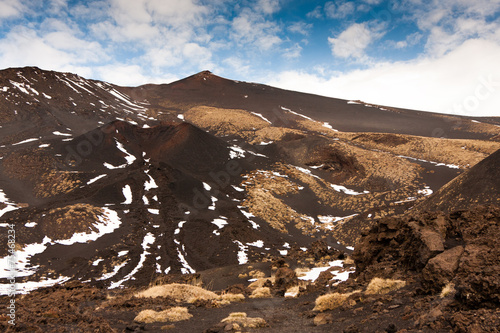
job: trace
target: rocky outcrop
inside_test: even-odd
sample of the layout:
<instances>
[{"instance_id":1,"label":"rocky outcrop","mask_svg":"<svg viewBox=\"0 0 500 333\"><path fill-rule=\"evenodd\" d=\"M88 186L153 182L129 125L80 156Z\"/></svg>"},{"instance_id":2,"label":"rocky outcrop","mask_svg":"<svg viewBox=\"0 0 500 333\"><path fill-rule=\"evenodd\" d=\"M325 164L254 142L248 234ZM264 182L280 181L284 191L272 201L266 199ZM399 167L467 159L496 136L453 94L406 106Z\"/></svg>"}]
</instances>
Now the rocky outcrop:
<instances>
[{"instance_id":1,"label":"rocky outcrop","mask_svg":"<svg viewBox=\"0 0 500 333\"><path fill-rule=\"evenodd\" d=\"M446 287L454 293L460 307L471 308L494 308L500 305L500 241L498 237L500 230L500 208L496 206L479 206L470 210L457 211L449 214L437 213L423 213L399 219L392 218L380 221L371 231L365 234L353 255L357 268L358 280L367 281L375 276L398 277L404 276L408 279L412 279L421 285L421 293L437 295Z\"/></svg>"}]
</instances>

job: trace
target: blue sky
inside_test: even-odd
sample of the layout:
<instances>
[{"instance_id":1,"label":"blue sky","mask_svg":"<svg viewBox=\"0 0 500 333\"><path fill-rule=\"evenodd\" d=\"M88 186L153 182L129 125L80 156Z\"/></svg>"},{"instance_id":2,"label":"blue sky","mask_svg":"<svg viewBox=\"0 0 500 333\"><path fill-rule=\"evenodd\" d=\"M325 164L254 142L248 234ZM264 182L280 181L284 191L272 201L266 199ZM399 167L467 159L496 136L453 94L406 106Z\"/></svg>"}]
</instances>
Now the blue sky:
<instances>
[{"instance_id":1,"label":"blue sky","mask_svg":"<svg viewBox=\"0 0 500 333\"><path fill-rule=\"evenodd\" d=\"M168 83L206 69L231 79L264 83L288 89L347 99L359 99L367 102L432 111L474 116L500 116L500 0L414 0L392 1L376 0L332 1L280 0L236 1L216 0L0 0L0 68L34 65L44 69L74 72L83 76L122 85L138 85L146 83Z\"/></svg>"}]
</instances>

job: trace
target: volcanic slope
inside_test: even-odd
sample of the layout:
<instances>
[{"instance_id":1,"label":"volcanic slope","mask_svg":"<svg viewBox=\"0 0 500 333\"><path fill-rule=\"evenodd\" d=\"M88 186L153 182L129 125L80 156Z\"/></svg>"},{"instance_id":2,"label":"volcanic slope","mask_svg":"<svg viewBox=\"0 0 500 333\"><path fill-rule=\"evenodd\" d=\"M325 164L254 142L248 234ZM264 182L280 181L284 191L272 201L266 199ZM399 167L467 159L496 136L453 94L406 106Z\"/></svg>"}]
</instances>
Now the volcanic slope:
<instances>
[{"instance_id":1,"label":"volcanic slope","mask_svg":"<svg viewBox=\"0 0 500 333\"><path fill-rule=\"evenodd\" d=\"M225 109L242 109L261 114L276 127L305 127L300 123L311 118L322 124L326 123L343 132L371 132L405 134L432 137L463 138L477 138L486 139L498 135L499 117L462 117L394 108L357 101L337 99L285 90L261 84L230 80L215 75L207 70L170 84L156 85L146 85L135 88L117 88L138 100L148 99L152 107L162 111L166 110L181 115L193 107L202 105Z\"/></svg>"},{"instance_id":2,"label":"volcanic slope","mask_svg":"<svg viewBox=\"0 0 500 333\"><path fill-rule=\"evenodd\" d=\"M489 204L500 205L500 149L488 157L444 186L442 188L420 204L414 208L422 211L427 210L436 210L449 212L457 210L462 210L480 204Z\"/></svg>"},{"instance_id":3,"label":"volcanic slope","mask_svg":"<svg viewBox=\"0 0 500 333\"><path fill-rule=\"evenodd\" d=\"M205 72L168 85L127 88L82 78L74 74L43 71L37 68L19 68L0 71L0 127L0 208L3 231L14 225L16 232L19 287L22 292L37 286L73 279L113 288L131 285L145 285L166 274L199 272L207 269L255 261L276 260L286 254L307 249L312 241L323 238L330 246L346 251L377 218L402 213L463 171L500 148L500 143L494 140L497 119L461 118L403 110L386 110L340 100L286 91L256 84L230 81ZM380 117L386 113L394 116L390 131L375 122L355 122L373 113ZM430 138L422 128L444 129L453 139ZM2 253L2 281L8 276L6 247ZM419 131L410 131L409 119L420 119ZM379 132L385 130L396 133L360 133L365 130ZM355 132L342 132L333 127Z\"/></svg>"}]
</instances>

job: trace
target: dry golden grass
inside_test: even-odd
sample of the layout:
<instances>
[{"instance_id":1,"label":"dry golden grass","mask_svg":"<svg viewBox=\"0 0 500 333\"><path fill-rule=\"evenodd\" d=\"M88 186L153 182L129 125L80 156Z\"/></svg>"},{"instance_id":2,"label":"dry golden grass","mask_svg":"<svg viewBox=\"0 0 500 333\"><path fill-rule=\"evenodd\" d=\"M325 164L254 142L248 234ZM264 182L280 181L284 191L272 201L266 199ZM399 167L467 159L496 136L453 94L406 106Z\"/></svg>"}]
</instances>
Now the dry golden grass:
<instances>
[{"instance_id":1,"label":"dry golden grass","mask_svg":"<svg viewBox=\"0 0 500 333\"><path fill-rule=\"evenodd\" d=\"M215 300L220 299L218 295L210 291L204 289L200 287L184 284L173 283L169 284L154 286L149 288L143 291L136 293L135 296L140 298L145 297L149 297L153 298L158 297L170 297L180 302L187 302L192 303L198 300Z\"/></svg>"},{"instance_id":2,"label":"dry golden grass","mask_svg":"<svg viewBox=\"0 0 500 333\"><path fill-rule=\"evenodd\" d=\"M269 282L274 283L274 277L269 277L267 278L260 278L253 282L248 285L248 288L253 289L259 288L263 287L264 284L269 281Z\"/></svg>"},{"instance_id":3,"label":"dry golden grass","mask_svg":"<svg viewBox=\"0 0 500 333\"><path fill-rule=\"evenodd\" d=\"M457 165L461 168L469 168L500 148L500 142L477 140L453 139L423 137L397 134L375 133L363 133L358 136L353 138L353 141L362 143L366 147L383 150L399 155L436 162Z\"/></svg>"},{"instance_id":4,"label":"dry golden grass","mask_svg":"<svg viewBox=\"0 0 500 333\"><path fill-rule=\"evenodd\" d=\"M298 218L298 214L285 204L279 199L273 196L273 194L260 188L253 188L247 187L247 197L242 205L248 208L249 211L256 216L259 217L268 222L271 227L284 233L288 232L286 225L287 221L293 221Z\"/></svg>"},{"instance_id":5,"label":"dry golden grass","mask_svg":"<svg viewBox=\"0 0 500 333\"><path fill-rule=\"evenodd\" d=\"M247 314L243 312L233 312L235 313L230 313L230 315L226 318L225 318L220 322L225 323L230 323L237 324L238 326L242 326L245 328L259 328L267 326L267 324L265 320L259 317L252 318L247 316ZM234 325L233 328L237 328L237 326L235 327Z\"/></svg>"},{"instance_id":6,"label":"dry golden grass","mask_svg":"<svg viewBox=\"0 0 500 333\"><path fill-rule=\"evenodd\" d=\"M184 307L174 307L160 312L152 310L144 310L139 313L134 319L134 321L139 322L145 323L164 322L174 322L186 320L190 319L192 316L188 311L188 309Z\"/></svg>"},{"instance_id":7,"label":"dry golden grass","mask_svg":"<svg viewBox=\"0 0 500 333\"><path fill-rule=\"evenodd\" d=\"M238 109L227 109L204 106L198 106L192 108L184 114L185 119L190 122L199 127L215 132L217 136L236 135L249 139L255 136L255 132L266 127L270 126L270 124L259 117L247 111Z\"/></svg>"},{"instance_id":8,"label":"dry golden grass","mask_svg":"<svg viewBox=\"0 0 500 333\"><path fill-rule=\"evenodd\" d=\"M315 302L315 306L312 311L319 311L321 312L327 310L332 310L345 304L349 297L354 294L360 291L354 291L356 292L347 293L345 294L337 293L326 294L318 297Z\"/></svg>"},{"instance_id":9,"label":"dry golden grass","mask_svg":"<svg viewBox=\"0 0 500 333\"><path fill-rule=\"evenodd\" d=\"M368 285L365 294L385 294L403 287L406 285L406 282L401 280L385 279L377 278L373 278Z\"/></svg>"},{"instance_id":10,"label":"dry golden grass","mask_svg":"<svg viewBox=\"0 0 500 333\"><path fill-rule=\"evenodd\" d=\"M449 122L455 123L455 127L468 131L476 133L480 133L489 134L492 136L498 135L499 131L499 127L498 126L482 122L477 122L465 119L460 119L456 117L442 115L441 118L447 118Z\"/></svg>"},{"instance_id":11,"label":"dry golden grass","mask_svg":"<svg viewBox=\"0 0 500 333\"><path fill-rule=\"evenodd\" d=\"M255 289L249 297L252 298L268 298L272 297L269 287L259 287Z\"/></svg>"},{"instance_id":12,"label":"dry golden grass","mask_svg":"<svg viewBox=\"0 0 500 333\"><path fill-rule=\"evenodd\" d=\"M264 278L265 277L265 273L259 270L253 270L248 273L251 278L256 279Z\"/></svg>"},{"instance_id":13,"label":"dry golden grass","mask_svg":"<svg viewBox=\"0 0 500 333\"><path fill-rule=\"evenodd\" d=\"M35 185L34 192L37 197L43 197L41 198L51 197L60 194L65 194L70 192L77 188L81 184L81 180L78 179L78 174L65 171L59 171L51 170L51 171L42 175Z\"/></svg>"},{"instance_id":14,"label":"dry golden grass","mask_svg":"<svg viewBox=\"0 0 500 333\"><path fill-rule=\"evenodd\" d=\"M226 294L222 294L220 297L222 301L225 301L233 303L237 302L241 302L245 300L245 296L242 294L233 294L230 293Z\"/></svg>"},{"instance_id":15,"label":"dry golden grass","mask_svg":"<svg viewBox=\"0 0 500 333\"><path fill-rule=\"evenodd\" d=\"M500 148L500 142L483 140L450 139L387 133L363 133L337 132L324 127L322 123L309 120L302 120L297 123L302 129L318 133L333 138L340 138L350 141L359 142L371 149L376 149L400 155L441 163L458 165L462 168L469 168ZM498 135L499 130L497 126L489 124L472 122L468 120L464 120L460 125L461 128L472 132Z\"/></svg>"},{"instance_id":16,"label":"dry golden grass","mask_svg":"<svg viewBox=\"0 0 500 333\"><path fill-rule=\"evenodd\" d=\"M299 130L280 127L265 127L255 132L255 136L252 139L251 144L258 144L262 142L270 142L268 141L278 142L282 140L286 136L294 136L299 137L307 135L304 132Z\"/></svg>"},{"instance_id":17,"label":"dry golden grass","mask_svg":"<svg viewBox=\"0 0 500 333\"><path fill-rule=\"evenodd\" d=\"M38 215L39 223L42 232L52 239L60 239L58 240L69 239L75 232L82 233L88 233L92 231L98 231L94 224L100 220L106 220L107 218L102 208L93 206L89 204L75 204L53 209L43 214Z\"/></svg>"}]
</instances>

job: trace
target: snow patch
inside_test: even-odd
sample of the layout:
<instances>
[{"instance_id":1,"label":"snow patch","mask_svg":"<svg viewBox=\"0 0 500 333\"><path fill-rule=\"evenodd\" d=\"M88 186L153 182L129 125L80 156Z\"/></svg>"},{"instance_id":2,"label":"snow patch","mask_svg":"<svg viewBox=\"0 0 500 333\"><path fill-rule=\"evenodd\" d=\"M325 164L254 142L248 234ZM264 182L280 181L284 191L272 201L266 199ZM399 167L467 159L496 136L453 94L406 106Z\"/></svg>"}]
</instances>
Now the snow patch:
<instances>
[{"instance_id":1,"label":"snow patch","mask_svg":"<svg viewBox=\"0 0 500 333\"><path fill-rule=\"evenodd\" d=\"M125 198L125 201L121 203L123 204L127 204L127 205L132 203L132 197L133 199L132 192L130 185L125 185L122 190L122 192Z\"/></svg>"},{"instance_id":2,"label":"snow patch","mask_svg":"<svg viewBox=\"0 0 500 333\"><path fill-rule=\"evenodd\" d=\"M240 241L235 240L232 242L237 244L239 248L238 254L238 261L240 265L242 265L248 263L248 257L246 251L248 251L248 247L242 244Z\"/></svg>"},{"instance_id":3,"label":"snow patch","mask_svg":"<svg viewBox=\"0 0 500 333\"><path fill-rule=\"evenodd\" d=\"M313 119L309 117L296 112L282 106L281 105L281 109L285 111L287 111L293 114L309 120L314 121Z\"/></svg>"},{"instance_id":4,"label":"snow patch","mask_svg":"<svg viewBox=\"0 0 500 333\"><path fill-rule=\"evenodd\" d=\"M250 243L246 243L246 245L252 246L256 247L261 248L264 246L264 242L261 240L257 240L257 241Z\"/></svg>"},{"instance_id":5,"label":"snow patch","mask_svg":"<svg viewBox=\"0 0 500 333\"><path fill-rule=\"evenodd\" d=\"M27 139L17 143L12 144L13 146L22 144L31 142L39 140L39 138L29 138L31 139Z\"/></svg>"},{"instance_id":6,"label":"snow patch","mask_svg":"<svg viewBox=\"0 0 500 333\"><path fill-rule=\"evenodd\" d=\"M148 191L154 188L158 188L158 187L154 179L148 174L147 174L150 180L145 182L144 185L145 191Z\"/></svg>"},{"instance_id":7,"label":"snow patch","mask_svg":"<svg viewBox=\"0 0 500 333\"><path fill-rule=\"evenodd\" d=\"M270 124L272 124L271 121L270 121L263 116L262 114L254 112L251 112L252 114L257 116L261 118L263 120Z\"/></svg>"},{"instance_id":8,"label":"snow patch","mask_svg":"<svg viewBox=\"0 0 500 333\"><path fill-rule=\"evenodd\" d=\"M102 236L106 234L111 233L120 226L121 222L120 218L116 212L106 207L102 208L104 215L97 215L98 221L94 222L93 227L98 230L90 233L82 232L73 234L70 239L60 240L56 240L51 243L55 243L65 245L71 245L77 243L86 243L90 241L94 241Z\"/></svg>"},{"instance_id":9,"label":"snow patch","mask_svg":"<svg viewBox=\"0 0 500 333\"><path fill-rule=\"evenodd\" d=\"M100 175L94 178L90 179L87 183L87 185L89 185L93 183L102 178L107 176L107 174L103 174L101 175Z\"/></svg>"},{"instance_id":10,"label":"snow patch","mask_svg":"<svg viewBox=\"0 0 500 333\"><path fill-rule=\"evenodd\" d=\"M52 132L54 135L63 136L72 136L72 134L59 132L60 131L56 131Z\"/></svg>"},{"instance_id":11,"label":"snow patch","mask_svg":"<svg viewBox=\"0 0 500 333\"><path fill-rule=\"evenodd\" d=\"M458 169L461 167L458 165L441 163L432 161L427 161L427 160L410 157L408 156L398 155L397 157L408 159L421 162L425 162L430 163L436 166L444 166L453 169Z\"/></svg>"},{"instance_id":12,"label":"snow patch","mask_svg":"<svg viewBox=\"0 0 500 333\"><path fill-rule=\"evenodd\" d=\"M357 192L353 190L340 185L331 184L330 186L336 191L338 192L342 192L349 195L358 195L370 193L369 191Z\"/></svg>"},{"instance_id":13,"label":"snow patch","mask_svg":"<svg viewBox=\"0 0 500 333\"><path fill-rule=\"evenodd\" d=\"M126 154L125 158L127 162L128 165L131 165L136 159L136 157L128 152L124 147L122 143L115 139L116 141L117 148L121 151Z\"/></svg>"},{"instance_id":14,"label":"snow patch","mask_svg":"<svg viewBox=\"0 0 500 333\"><path fill-rule=\"evenodd\" d=\"M141 254L139 262L135 268L128 274L122 279L120 281L112 283L109 288L109 289L113 289L118 287L120 286L131 278L141 269L145 261L148 254L150 254L147 250L149 249L150 245L154 243L155 239L154 235L150 232L148 232L145 236L141 245L143 249L143 251Z\"/></svg>"},{"instance_id":15,"label":"snow patch","mask_svg":"<svg viewBox=\"0 0 500 333\"><path fill-rule=\"evenodd\" d=\"M324 267L315 267L310 270L310 271L303 273L306 275L297 277L301 280L314 282L319 277L320 273L327 270L331 267L336 267L334 266L343 267L343 261L341 260L337 260L328 263L328 266ZM342 281L346 281L348 279L349 275L352 272L346 271L342 272L336 271L330 271L333 275L333 279L334 279Z\"/></svg>"}]
</instances>

